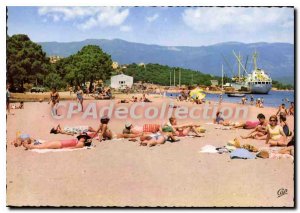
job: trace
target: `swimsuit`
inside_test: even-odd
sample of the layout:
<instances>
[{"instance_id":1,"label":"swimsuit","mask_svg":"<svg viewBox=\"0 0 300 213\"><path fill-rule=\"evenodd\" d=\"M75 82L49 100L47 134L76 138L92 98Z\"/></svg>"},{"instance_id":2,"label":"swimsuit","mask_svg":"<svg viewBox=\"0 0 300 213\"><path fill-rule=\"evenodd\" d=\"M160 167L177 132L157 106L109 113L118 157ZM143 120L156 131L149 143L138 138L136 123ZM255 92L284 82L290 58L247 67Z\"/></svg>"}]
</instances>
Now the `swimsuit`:
<instances>
[{"instance_id":1,"label":"swimsuit","mask_svg":"<svg viewBox=\"0 0 300 213\"><path fill-rule=\"evenodd\" d=\"M61 148L65 148L74 147L78 144L78 140L76 139L71 139L67 140L61 140Z\"/></svg>"},{"instance_id":2,"label":"swimsuit","mask_svg":"<svg viewBox=\"0 0 300 213\"><path fill-rule=\"evenodd\" d=\"M82 93L82 91L78 91L76 94L78 99L81 101L83 100Z\"/></svg>"},{"instance_id":3,"label":"swimsuit","mask_svg":"<svg viewBox=\"0 0 300 213\"><path fill-rule=\"evenodd\" d=\"M281 133L283 130L281 126L277 125L274 127L270 127L272 126L268 125L267 128L269 132L270 136L272 140L279 140L281 137L282 136Z\"/></svg>"},{"instance_id":4,"label":"swimsuit","mask_svg":"<svg viewBox=\"0 0 300 213\"><path fill-rule=\"evenodd\" d=\"M261 123L258 121L246 121L244 129L253 129L259 125Z\"/></svg>"},{"instance_id":5,"label":"swimsuit","mask_svg":"<svg viewBox=\"0 0 300 213\"><path fill-rule=\"evenodd\" d=\"M219 121L223 121L225 120L221 117L219 116L217 117L216 118L216 123L219 124L221 122Z\"/></svg>"}]
</instances>

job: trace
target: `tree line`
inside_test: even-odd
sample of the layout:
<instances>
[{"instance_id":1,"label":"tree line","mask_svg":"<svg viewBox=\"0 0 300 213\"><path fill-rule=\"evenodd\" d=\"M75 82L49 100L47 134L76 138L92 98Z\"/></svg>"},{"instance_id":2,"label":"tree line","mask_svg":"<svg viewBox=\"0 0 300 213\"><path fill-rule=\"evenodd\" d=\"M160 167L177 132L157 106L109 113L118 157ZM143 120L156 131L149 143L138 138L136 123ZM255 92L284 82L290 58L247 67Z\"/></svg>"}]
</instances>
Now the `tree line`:
<instances>
[{"instance_id":1,"label":"tree line","mask_svg":"<svg viewBox=\"0 0 300 213\"><path fill-rule=\"evenodd\" d=\"M75 86L84 84L89 81L91 87L94 82L101 80L106 83L111 76L121 72L134 78L134 82L145 82L168 86L173 85L200 85L211 86L211 80L217 80L221 85L221 77L214 76L193 70L176 67L170 67L166 65L154 64L138 65L134 63L128 65L124 68L113 70L112 65L113 62L110 55L104 52L99 46L93 45L84 46L80 51L68 57L60 59L55 63L50 63L50 59L42 49L41 45L31 41L27 35L21 34L10 36L7 35L7 81L12 87L19 87L23 88L24 84L41 85L48 88L55 87L59 89L66 89L67 86ZM281 89L291 89L293 85L285 85L273 80L274 87ZM228 77L224 77L224 83L232 81Z\"/></svg>"}]
</instances>

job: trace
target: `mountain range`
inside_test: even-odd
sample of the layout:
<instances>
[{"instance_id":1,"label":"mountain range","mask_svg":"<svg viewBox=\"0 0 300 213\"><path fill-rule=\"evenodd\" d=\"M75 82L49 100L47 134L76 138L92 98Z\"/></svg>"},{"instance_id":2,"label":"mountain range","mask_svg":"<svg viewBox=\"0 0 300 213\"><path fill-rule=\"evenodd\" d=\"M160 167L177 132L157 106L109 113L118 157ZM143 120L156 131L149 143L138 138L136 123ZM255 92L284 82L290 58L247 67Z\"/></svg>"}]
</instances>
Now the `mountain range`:
<instances>
[{"instance_id":1,"label":"mountain range","mask_svg":"<svg viewBox=\"0 0 300 213\"><path fill-rule=\"evenodd\" d=\"M75 42L41 42L39 43L48 56L55 55L65 57L77 53L84 45L97 45L101 47L103 51L111 55L113 61L117 61L119 64L142 63L156 63L169 66L187 68L218 76L221 76L221 66L224 65L225 75L229 77L233 75L232 70L236 75L238 68L238 64L233 52L242 56L242 63L249 73L253 68L252 57L254 51L257 51L258 55L257 63L259 68L261 68L271 75L272 79L277 80L283 83L287 83L294 84L294 45L289 43L269 43L265 42L255 43L228 42L211 45L195 47L185 46L161 46L130 42L119 39L108 40L106 39L87 39L87 40ZM241 67L243 73L244 71Z\"/></svg>"}]
</instances>

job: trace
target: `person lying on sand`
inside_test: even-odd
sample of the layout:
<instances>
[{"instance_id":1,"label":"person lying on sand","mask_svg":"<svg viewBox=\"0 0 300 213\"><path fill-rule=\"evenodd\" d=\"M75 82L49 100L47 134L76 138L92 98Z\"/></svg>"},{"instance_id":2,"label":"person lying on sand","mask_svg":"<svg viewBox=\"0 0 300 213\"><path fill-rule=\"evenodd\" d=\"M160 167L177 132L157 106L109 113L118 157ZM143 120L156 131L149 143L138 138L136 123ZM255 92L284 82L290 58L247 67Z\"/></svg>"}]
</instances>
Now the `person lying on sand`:
<instances>
[{"instance_id":1,"label":"person lying on sand","mask_svg":"<svg viewBox=\"0 0 300 213\"><path fill-rule=\"evenodd\" d=\"M85 132L89 134L94 131L92 127L86 126L77 126L69 127L67 126L63 127L59 124L58 123L57 127L53 127L50 131L50 134L65 134L69 135L80 134Z\"/></svg>"},{"instance_id":2,"label":"person lying on sand","mask_svg":"<svg viewBox=\"0 0 300 213\"><path fill-rule=\"evenodd\" d=\"M263 120L264 115L260 113L257 117L258 121L253 121L239 122L231 124L230 122L228 125L231 126L232 124L233 128L253 129L255 129L259 124L260 126L261 122L260 120ZM228 124L224 122L223 126Z\"/></svg>"},{"instance_id":3,"label":"person lying on sand","mask_svg":"<svg viewBox=\"0 0 300 213\"><path fill-rule=\"evenodd\" d=\"M162 132L156 132L158 133L153 133L141 136L140 139L141 142L140 143L141 146L147 146L152 147L152 146L164 144L166 141L170 139L173 143L174 142L179 140L175 138L172 133L165 132L161 133Z\"/></svg>"},{"instance_id":4,"label":"person lying on sand","mask_svg":"<svg viewBox=\"0 0 300 213\"><path fill-rule=\"evenodd\" d=\"M91 129L91 132L95 132L90 136L93 138L97 136L98 135L100 143L103 140L108 140L124 138L135 138L140 136L142 134L137 133L137 134L128 132L118 133L118 134L111 131L108 125L108 124L110 120L111 119L106 116L103 116L100 120L100 124L97 130Z\"/></svg>"},{"instance_id":5,"label":"person lying on sand","mask_svg":"<svg viewBox=\"0 0 300 213\"><path fill-rule=\"evenodd\" d=\"M287 144L287 138L283 130L282 126L279 125L277 115L274 115L269 118L269 123L267 126L267 133L266 144L268 144L271 146L286 146Z\"/></svg>"},{"instance_id":6,"label":"person lying on sand","mask_svg":"<svg viewBox=\"0 0 300 213\"><path fill-rule=\"evenodd\" d=\"M60 140L50 141L41 142L38 140L29 137L23 138L20 137L15 140L14 144L16 147L19 146L23 145L26 149L54 149L73 148L82 148L85 146L90 146L91 144L90 137L86 134L82 134L73 139Z\"/></svg>"},{"instance_id":7,"label":"person lying on sand","mask_svg":"<svg viewBox=\"0 0 300 213\"><path fill-rule=\"evenodd\" d=\"M162 130L163 128L163 132L171 132L175 135L181 137L188 136L189 134L189 132L193 132L199 137L200 137L204 136L199 133L201 132L198 132L197 127L199 127L202 125L189 123L180 125L177 124L177 119L173 116L169 118L169 122L163 125Z\"/></svg>"},{"instance_id":8,"label":"person lying on sand","mask_svg":"<svg viewBox=\"0 0 300 213\"><path fill-rule=\"evenodd\" d=\"M260 140L266 140L267 134L267 132L266 128L268 124L268 123L265 118L264 114L260 113L259 115L258 113L257 119L259 120L259 124L246 136L241 136L242 139L246 139L250 138Z\"/></svg>"}]
</instances>

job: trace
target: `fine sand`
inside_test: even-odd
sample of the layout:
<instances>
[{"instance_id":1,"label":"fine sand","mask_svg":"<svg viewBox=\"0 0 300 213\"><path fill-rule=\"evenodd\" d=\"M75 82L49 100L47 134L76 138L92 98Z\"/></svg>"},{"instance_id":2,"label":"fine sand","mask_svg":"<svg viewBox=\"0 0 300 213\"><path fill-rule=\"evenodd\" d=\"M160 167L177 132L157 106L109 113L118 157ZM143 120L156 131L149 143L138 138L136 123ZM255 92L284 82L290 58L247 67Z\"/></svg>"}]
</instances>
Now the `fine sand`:
<instances>
[{"instance_id":1,"label":"fine sand","mask_svg":"<svg viewBox=\"0 0 300 213\"><path fill-rule=\"evenodd\" d=\"M50 128L58 124L71 126L85 124L96 128L99 124L99 118L82 119L81 113L69 119L54 120L50 115L50 106L45 102L27 102L23 110L11 110L15 115L7 115L7 206L142 206L215 207L231 206L240 207L294 207L294 162L289 159L262 159L248 160L230 159L229 154L210 154L197 152L205 145L222 146L236 137L247 134L250 130L216 130L215 125L205 124L213 121L200 119L196 121L202 124L207 130L204 138L181 138L181 142L173 143L167 142L163 145L152 147L139 146L138 142L130 142L126 140L118 140L101 142L94 140L95 147L91 149L68 152L58 152L38 153L30 151L25 151L23 147L16 148L9 143L15 138L17 131L30 134L34 137L46 140L72 138L72 136L49 134ZM249 113L246 119L256 120L256 115L261 112L268 116L277 112L277 108L261 108L249 107ZM109 125L114 132L121 133L126 119L112 118ZM144 106L161 106L164 102L168 107L170 100L151 96L153 103L148 103ZM249 140L240 140L242 144L249 143L259 148L265 146L264 141ZM164 117L156 120L136 120L135 124L150 123L163 123ZM288 189L286 194L278 198L277 192L281 189ZM293 117L288 117L288 122L291 128L294 129L294 122ZM108 105L111 101L96 101L101 105ZM176 105L196 106L189 103L181 103L175 102ZM228 104L223 103L223 106L235 107L240 105ZM190 119L179 119L179 123L190 121ZM116 104L115 106L130 106L130 104ZM60 110L59 114L65 114L67 110Z\"/></svg>"}]
</instances>

